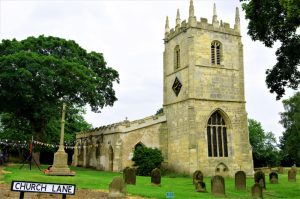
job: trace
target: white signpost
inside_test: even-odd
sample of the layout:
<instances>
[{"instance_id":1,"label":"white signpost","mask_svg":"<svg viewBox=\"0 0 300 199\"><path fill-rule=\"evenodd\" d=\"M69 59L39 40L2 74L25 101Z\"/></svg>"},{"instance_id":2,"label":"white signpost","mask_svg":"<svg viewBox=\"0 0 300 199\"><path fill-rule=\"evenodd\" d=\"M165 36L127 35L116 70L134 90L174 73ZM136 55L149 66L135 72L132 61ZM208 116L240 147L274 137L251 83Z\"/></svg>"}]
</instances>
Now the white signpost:
<instances>
[{"instance_id":1,"label":"white signpost","mask_svg":"<svg viewBox=\"0 0 300 199\"><path fill-rule=\"evenodd\" d=\"M74 195L75 193L76 185L72 184L61 184L47 183L39 182L19 181L12 181L11 187L11 191L16 191L21 192L20 195L20 199L24 198L24 192L30 192L47 193L58 194L62 194L62 198L66 198L66 195Z\"/></svg>"}]
</instances>

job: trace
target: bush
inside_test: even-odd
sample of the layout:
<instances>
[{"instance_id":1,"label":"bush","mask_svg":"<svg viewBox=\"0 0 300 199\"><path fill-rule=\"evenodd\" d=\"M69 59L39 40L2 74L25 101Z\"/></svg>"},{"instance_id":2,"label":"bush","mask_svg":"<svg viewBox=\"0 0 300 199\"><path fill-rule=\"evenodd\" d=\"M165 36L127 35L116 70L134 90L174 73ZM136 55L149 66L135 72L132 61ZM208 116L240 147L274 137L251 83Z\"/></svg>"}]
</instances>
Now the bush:
<instances>
[{"instance_id":1,"label":"bush","mask_svg":"<svg viewBox=\"0 0 300 199\"><path fill-rule=\"evenodd\" d=\"M160 150L155 148L156 149L149 148L144 146L140 146L135 149L132 161L134 161L134 166L137 166L137 175L145 176L149 176L151 172L154 168L159 168L162 162L163 162L163 158L162 154Z\"/></svg>"}]
</instances>

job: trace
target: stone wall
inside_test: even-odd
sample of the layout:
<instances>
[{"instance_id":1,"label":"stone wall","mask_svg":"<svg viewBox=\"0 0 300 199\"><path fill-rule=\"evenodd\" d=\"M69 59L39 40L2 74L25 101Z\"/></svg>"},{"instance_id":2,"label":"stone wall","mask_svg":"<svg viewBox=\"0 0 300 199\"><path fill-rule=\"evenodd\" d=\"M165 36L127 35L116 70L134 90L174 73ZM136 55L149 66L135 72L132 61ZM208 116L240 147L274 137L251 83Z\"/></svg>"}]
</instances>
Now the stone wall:
<instances>
[{"instance_id":1,"label":"stone wall","mask_svg":"<svg viewBox=\"0 0 300 199\"><path fill-rule=\"evenodd\" d=\"M166 119L164 115L154 116L130 122L129 121L125 121L111 125L100 127L87 132L84 132L77 134L76 139L77 141L75 149L73 165L75 166L92 167L100 170L115 171L120 171L127 166L132 166L133 162L131 160L133 155L134 149L137 144L142 144L148 147L157 148L166 148L166 143L163 138L161 142L159 139L166 136L164 125L165 126Z\"/></svg>"}]
</instances>

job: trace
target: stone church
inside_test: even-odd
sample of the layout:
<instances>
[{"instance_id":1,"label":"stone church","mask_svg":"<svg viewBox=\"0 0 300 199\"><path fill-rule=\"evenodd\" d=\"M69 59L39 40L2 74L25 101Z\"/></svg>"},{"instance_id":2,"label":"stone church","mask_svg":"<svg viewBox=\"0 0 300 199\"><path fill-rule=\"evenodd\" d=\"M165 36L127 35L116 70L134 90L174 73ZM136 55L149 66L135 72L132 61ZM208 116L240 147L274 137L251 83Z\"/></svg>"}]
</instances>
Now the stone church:
<instances>
[{"instance_id":1,"label":"stone church","mask_svg":"<svg viewBox=\"0 0 300 199\"><path fill-rule=\"evenodd\" d=\"M188 20L181 21L179 10L177 11L176 26L170 30L168 16L166 20L164 41L165 49L163 55L163 114L148 117L134 121L125 121L93 129L87 132L81 132L76 135L76 144L73 161L74 166L93 167L100 170L115 171L120 171L127 166L133 166L131 159L136 147L140 145L161 149L164 159L164 166L171 170L182 173L191 174L199 168L207 176L218 175L232 176L239 170L243 170L249 175L253 175L253 161L247 125L247 114L245 108L244 73L243 56L243 46L241 40L239 11L236 7L234 28L227 23L218 20L215 4L213 10L213 15L211 24L206 18L197 19L194 14L194 6L192 0L190 2Z\"/></svg>"}]
</instances>

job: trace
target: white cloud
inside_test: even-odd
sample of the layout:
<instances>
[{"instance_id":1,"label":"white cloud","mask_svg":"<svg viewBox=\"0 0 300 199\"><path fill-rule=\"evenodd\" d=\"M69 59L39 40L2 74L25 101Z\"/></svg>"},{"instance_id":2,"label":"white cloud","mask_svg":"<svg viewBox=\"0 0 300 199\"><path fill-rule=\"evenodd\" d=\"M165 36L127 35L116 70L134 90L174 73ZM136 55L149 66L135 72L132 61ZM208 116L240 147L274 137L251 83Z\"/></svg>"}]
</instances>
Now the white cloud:
<instances>
[{"instance_id":1,"label":"white cloud","mask_svg":"<svg viewBox=\"0 0 300 199\"><path fill-rule=\"evenodd\" d=\"M103 53L108 65L119 71L121 83L115 86L116 93L119 100L111 107L104 108L101 114L88 113L86 119L95 126L107 124L124 120L126 116L131 120L145 117L154 114L162 105L162 78L163 62L162 55L164 48L163 41L164 33L165 17L169 15L170 27L174 27L177 9L179 7L182 21L188 18L189 1L152 1L148 0L140 1L80 1L64 0L58 1L0 0L0 39L23 39L29 36L37 36L41 34L57 36L74 40L85 49ZM276 58L274 53L276 49L265 48L261 43L252 41L246 33L246 22L241 11L241 20L244 49L245 81L248 118L255 119L261 122L266 131L271 131L279 136L284 129L278 124L279 118L278 113L283 111L281 103L275 100L275 96L269 93L265 84L265 70L275 64ZM233 27L235 15L235 7L240 6L238 1L216 0L218 19L229 23ZM211 21L212 17L213 1L194 1L196 18L204 17Z\"/></svg>"}]
</instances>

